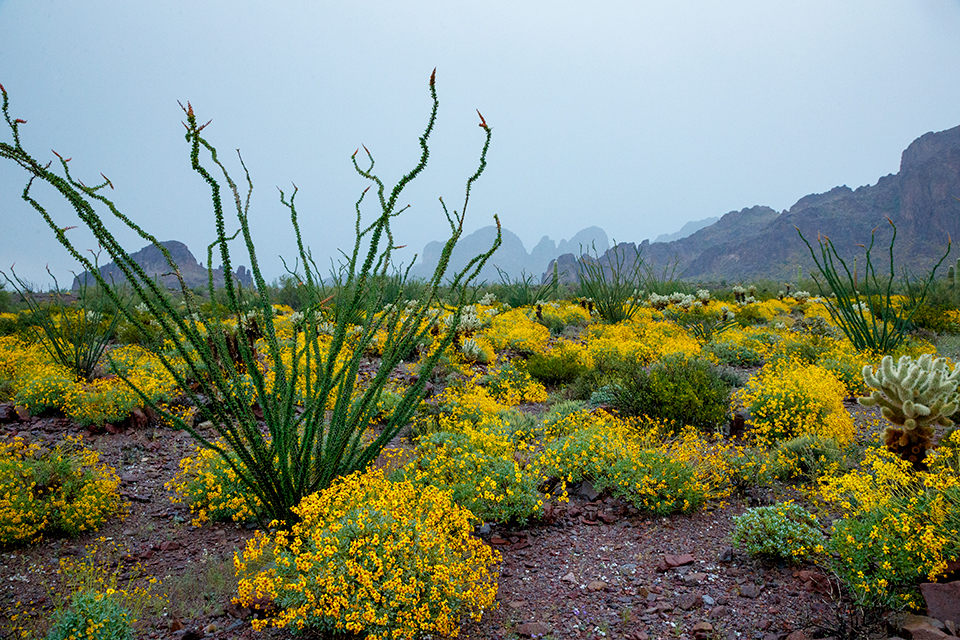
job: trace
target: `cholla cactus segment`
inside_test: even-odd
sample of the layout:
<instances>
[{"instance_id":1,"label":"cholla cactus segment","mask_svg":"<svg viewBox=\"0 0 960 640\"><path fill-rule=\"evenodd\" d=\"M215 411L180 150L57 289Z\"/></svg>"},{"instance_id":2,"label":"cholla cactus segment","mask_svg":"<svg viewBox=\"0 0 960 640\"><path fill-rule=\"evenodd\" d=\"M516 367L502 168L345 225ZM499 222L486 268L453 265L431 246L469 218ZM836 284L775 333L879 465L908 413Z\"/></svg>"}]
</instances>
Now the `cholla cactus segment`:
<instances>
[{"instance_id":1,"label":"cholla cactus segment","mask_svg":"<svg viewBox=\"0 0 960 640\"><path fill-rule=\"evenodd\" d=\"M863 369L864 382L873 389L869 396L857 399L864 406L880 406L883 416L892 424L883 431L883 441L886 448L913 464L915 469L924 470L927 450L931 448L931 438L937 425L948 427L954 426L950 417L958 408L957 386L960 381L960 364L951 373L945 359L939 358L933 359L930 354L925 354L916 360L903 355L895 366L892 357L885 356L876 372L869 365Z\"/></svg>"},{"instance_id":2,"label":"cholla cactus segment","mask_svg":"<svg viewBox=\"0 0 960 640\"><path fill-rule=\"evenodd\" d=\"M459 334L471 334L483 328L485 323L477 314L477 310L474 304L463 307L457 330ZM453 316L451 315L444 318L445 327L449 327L453 321Z\"/></svg>"},{"instance_id":3,"label":"cholla cactus segment","mask_svg":"<svg viewBox=\"0 0 960 640\"><path fill-rule=\"evenodd\" d=\"M951 373L945 358L934 358L929 354L925 354L915 361L908 356L902 356L895 365L891 356L884 356L879 367L875 372L871 366L866 366L863 371L864 382L874 390L868 397L858 399L861 405L868 406L879 405L884 415L890 422L907 430L919 429L924 433L932 433L933 425L952 426L953 422L949 418L958 408L957 386L960 381L960 364Z\"/></svg>"}]
</instances>

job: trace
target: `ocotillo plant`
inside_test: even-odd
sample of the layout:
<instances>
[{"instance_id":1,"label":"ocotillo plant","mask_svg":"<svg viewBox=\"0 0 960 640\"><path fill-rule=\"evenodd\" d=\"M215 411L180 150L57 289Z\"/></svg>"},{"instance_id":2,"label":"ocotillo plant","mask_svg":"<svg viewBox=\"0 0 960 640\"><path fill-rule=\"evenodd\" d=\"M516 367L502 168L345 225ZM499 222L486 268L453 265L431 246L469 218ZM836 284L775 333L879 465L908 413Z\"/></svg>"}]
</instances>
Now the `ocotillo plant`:
<instances>
[{"instance_id":1,"label":"ocotillo plant","mask_svg":"<svg viewBox=\"0 0 960 640\"><path fill-rule=\"evenodd\" d=\"M889 247L890 277L878 277L871 255L875 240L875 228L871 234L870 244L865 249L865 261L862 287L880 292L873 300L875 304L871 312L871 297L861 294L855 266L853 274L828 237L819 235L820 259L797 226L798 234L807 246L823 280L811 273L823 297L833 293L836 297L828 307L832 317L858 350L869 350L876 353L886 354L897 348L904 340L912 318L925 299L937 270L949 254L951 246L949 236L946 251L919 287L910 283L904 274L904 285L910 294L907 304L901 304L893 300L895 277L893 249L897 233L896 225L887 217L893 231ZM838 262L843 274L838 270Z\"/></svg>"},{"instance_id":2,"label":"ocotillo plant","mask_svg":"<svg viewBox=\"0 0 960 640\"><path fill-rule=\"evenodd\" d=\"M335 274L342 289L350 293L337 301L332 337L317 331L328 296L317 268L301 236L295 200L297 189L279 198L290 213L300 267L290 271L300 284L302 320L293 339L281 341L274 328L270 291L259 266L248 218L253 183L240 157L246 180L245 197L206 138L190 103L184 108L191 163L210 188L216 227L216 247L223 267L228 313L221 313L218 305L198 323L199 307L165 247L101 193L111 180L89 187L71 175L69 160L58 155L62 175L34 158L22 145L20 128L26 121L10 117L7 92L1 87L4 114L13 141L0 143L0 158L11 159L30 174L21 196L43 217L61 244L104 286L103 278L31 192L34 181L48 182L66 199L124 275L134 295L149 309L149 317L175 345L177 362L160 354L164 365L200 408L200 419L212 422L220 440L209 439L173 414L164 415L204 445L220 453L266 510L259 517L290 527L297 518L290 510L305 496L329 485L336 477L366 467L409 420L422 397L429 373L453 339L471 284L500 241L499 232L491 250L476 257L444 284L452 290L451 319L433 340L438 341L378 437L369 443L361 437L377 411L377 403L393 369L417 344L428 340L453 247L460 237L472 186L484 170L492 131L480 115L485 138L476 172L467 179L462 209L451 211L440 201L451 231L436 269L416 301L381 312L378 296L370 294L372 282L387 276L395 246L390 221L404 211L397 202L405 187L425 169L428 157L428 139L434 127L438 106L434 71L429 84L433 105L426 128L420 139L420 161L389 190L374 171L373 156L365 149L368 163L359 164L356 151L351 159L357 172L372 184L356 202L356 242ZM111 217L162 251L172 272L178 277L188 313L179 313L168 294L135 262L104 223L96 208L105 207ZM244 295L234 277L228 242L240 234L253 272L253 296ZM259 353L247 339L233 342L235 357L221 357L229 352L227 322L232 318L240 326L255 320L264 346ZM358 377L364 350L378 338L383 358L373 377L361 386ZM380 210L369 224L361 214L361 205L370 188L375 187ZM239 229L229 234L220 180L226 183ZM127 319L141 330L144 324L126 307L121 307ZM212 297L214 287L212 270L208 282ZM348 323L362 317L359 329Z\"/></svg>"}]
</instances>

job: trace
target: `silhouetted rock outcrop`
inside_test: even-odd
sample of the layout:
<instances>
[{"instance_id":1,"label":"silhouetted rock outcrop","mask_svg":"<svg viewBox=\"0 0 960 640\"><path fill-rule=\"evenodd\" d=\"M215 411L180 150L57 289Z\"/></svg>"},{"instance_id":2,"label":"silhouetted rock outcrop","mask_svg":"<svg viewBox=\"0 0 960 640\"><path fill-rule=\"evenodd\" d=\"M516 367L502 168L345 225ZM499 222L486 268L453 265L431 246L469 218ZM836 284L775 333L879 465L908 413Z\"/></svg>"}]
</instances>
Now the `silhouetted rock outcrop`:
<instances>
[{"instance_id":1,"label":"silhouetted rock outcrop","mask_svg":"<svg viewBox=\"0 0 960 640\"><path fill-rule=\"evenodd\" d=\"M529 254L518 236L506 229L502 229L502 243L481 272L480 279L490 282L500 282L499 268L511 279L518 279L524 275L537 277L555 257L563 253L583 247L585 251L595 245L598 252L605 252L609 246L606 233L598 227L590 227L577 233L569 240L561 240L558 244L545 235ZM496 236L496 227L488 226L461 238L453 252L447 274L460 270L474 257L488 251ZM443 246L442 242L435 241L427 244L421 254L421 259L410 271L412 277L427 278L432 275L439 261Z\"/></svg>"},{"instance_id":2,"label":"silhouetted rock outcrop","mask_svg":"<svg viewBox=\"0 0 960 640\"><path fill-rule=\"evenodd\" d=\"M208 271L196 259L184 243L177 241L166 241L160 243L170 254L189 288L206 287L208 283ZM158 278L166 287L179 289L179 283L159 248L152 245L148 245L142 249L132 254L131 258L152 278ZM125 278L120 268L112 262L99 267L99 271L108 282L123 283ZM244 286L253 286L252 274L241 264L232 276ZM84 272L75 277L72 288L76 291L82 282L87 282L91 285L95 283L89 272ZM213 270L214 281L218 287L222 287L224 282L224 272L222 266Z\"/></svg>"}]
</instances>

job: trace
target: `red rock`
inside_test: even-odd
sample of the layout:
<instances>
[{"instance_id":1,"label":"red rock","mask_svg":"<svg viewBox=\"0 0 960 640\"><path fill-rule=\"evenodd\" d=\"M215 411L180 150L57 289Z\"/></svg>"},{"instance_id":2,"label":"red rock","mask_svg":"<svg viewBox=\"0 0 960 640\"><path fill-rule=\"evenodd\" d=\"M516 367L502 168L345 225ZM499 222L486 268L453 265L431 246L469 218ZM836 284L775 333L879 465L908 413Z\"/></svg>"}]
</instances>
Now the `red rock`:
<instances>
[{"instance_id":1,"label":"red rock","mask_svg":"<svg viewBox=\"0 0 960 640\"><path fill-rule=\"evenodd\" d=\"M14 407L14 411L21 422L26 422L30 420L31 416L29 410L26 406L21 405L17 405Z\"/></svg>"},{"instance_id":2,"label":"red rock","mask_svg":"<svg viewBox=\"0 0 960 640\"><path fill-rule=\"evenodd\" d=\"M592 592L605 590L608 584L602 581L596 580L590 582L587 586L588 590Z\"/></svg>"},{"instance_id":3,"label":"red rock","mask_svg":"<svg viewBox=\"0 0 960 640\"><path fill-rule=\"evenodd\" d=\"M668 555L664 556L664 562L670 567L685 566L694 562L694 558L689 554L684 553L679 555Z\"/></svg>"},{"instance_id":4,"label":"red rock","mask_svg":"<svg viewBox=\"0 0 960 640\"><path fill-rule=\"evenodd\" d=\"M950 620L956 623L960 622L960 582L950 582L946 583L924 583L919 585L927 607L927 613L931 617L944 622Z\"/></svg>"},{"instance_id":5,"label":"red rock","mask_svg":"<svg viewBox=\"0 0 960 640\"><path fill-rule=\"evenodd\" d=\"M508 540L501 538L498 534L493 534L490 539L490 543L493 545L504 545L508 544Z\"/></svg>"},{"instance_id":6,"label":"red rock","mask_svg":"<svg viewBox=\"0 0 960 640\"><path fill-rule=\"evenodd\" d=\"M941 640L949 637L946 633L925 622L921 622L908 625L904 625L903 629L912 640Z\"/></svg>"}]
</instances>

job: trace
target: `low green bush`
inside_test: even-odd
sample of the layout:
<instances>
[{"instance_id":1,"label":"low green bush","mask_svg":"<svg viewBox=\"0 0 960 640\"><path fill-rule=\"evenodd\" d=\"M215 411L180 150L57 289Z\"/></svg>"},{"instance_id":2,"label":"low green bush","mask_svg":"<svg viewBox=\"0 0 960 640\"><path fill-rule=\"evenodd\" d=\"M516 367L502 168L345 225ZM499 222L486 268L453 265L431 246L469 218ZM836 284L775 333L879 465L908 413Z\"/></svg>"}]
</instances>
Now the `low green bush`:
<instances>
[{"instance_id":1,"label":"low green bush","mask_svg":"<svg viewBox=\"0 0 960 640\"><path fill-rule=\"evenodd\" d=\"M727 421L729 406L729 396L733 386L709 361L699 358L688 358L682 354L673 354L664 357L647 370L639 365L618 374L613 404L619 413L628 416L646 416L672 423L678 428L687 425L714 430Z\"/></svg>"},{"instance_id":2,"label":"low green bush","mask_svg":"<svg viewBox=\"0 0 960 640\"><path fill-rule=\"evenodd\" d=\"M782 503L777 505L751 509L742 515L735 518L734 543L752 556L781 559L796 564L814 554L822 553L824 540L815 517L798 505L789 503Z\"/></svg>"},{"instance_id":3,"label":"low green bush","mask_svg":"<svg viewBox=\"0 0 960 640\"><path fill-rule=\"evenodd\" d=\"M471 434L448 432L437 432L421 438L417 448L419 460L395 472L391 479L409 481L421 486L432 486L449 493L455 503L465 508L482 521L522 524L538 516L542 508L542 497L538 490L539 475L531 472L530 466L519 463L511 453L500 450L498 438L488 438L482 433Z\"/></svg>"},{"instance_id":4,"label":"low green bush","mask_svg":"<svg viewBox=\"0 0 960 640\"><path fill-rule=\"evenodd\" d=\"M563 341L554 346L549 352L532 354L526 364L526 369L535 379L548 384L563 384L573 382L585 369L580 360L580 349L569 347L570 343Z\"/></svg>"},{"instance_id":5,"label":"low green bush","mask_svg":"<svg viewBox=\"0 0 960 640\"><path fill-rule=\"evenodd\" d=\"M130 612L111 594L89 591L79 591L73 595L68 608L55 612L52 624L45 640L130 640L134 637Z\"/></svg>"},{"instance_id":6,"label":"low green bush","mask_svg":"<svg viewBox=\"0 0 960 640\"><path fill-rule=\"evenodd\" d=\"M706 354L713 355L720 364L731 366L749 367L762 365L764 361L762 354L758 351L746 345L739 344L723 341L712 341L703 346L703 350Z\"/></svg>"}]
</instances>

